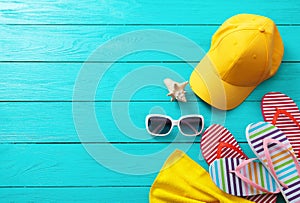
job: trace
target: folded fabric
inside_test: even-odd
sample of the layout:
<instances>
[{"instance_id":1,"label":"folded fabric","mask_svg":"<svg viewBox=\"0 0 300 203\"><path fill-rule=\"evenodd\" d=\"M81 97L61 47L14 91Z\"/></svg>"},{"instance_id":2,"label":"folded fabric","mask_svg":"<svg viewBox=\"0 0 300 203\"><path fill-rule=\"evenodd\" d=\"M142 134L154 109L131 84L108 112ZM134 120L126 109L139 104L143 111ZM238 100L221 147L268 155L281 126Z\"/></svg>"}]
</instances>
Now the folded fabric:
<instances>
[{"instance_id":1,"label":"folded fabric","mask_svg":"<svg viewBox=\"0 0 300 203\"><path fill-rule=\"evenodd\" d=\"M242 159L247 160L248 158L243 152L241 148L236 140L229 130L222 126L218 124L214 124L207 128L203 135L200 143L203 156L206 161L209 165L217 159L224 158L238 158ZM258 203L276 203L277 199L277 194L259 194L261 195L246 196L245 198L251 201Z\"/></svg>"},{"instance_id":2,"label":"folded fabric","mask_svg":"<svg viewBox=\"0 0 300 203\"><path fill-rule=\"evenodd\" d=\"M262 100L261 105L261 109L264 120L274 125L278 128L284 133L285 133L295 152L300 161L300 111L297 105L291 98L284 94L279 92L270 92L265 94Z\"/></svg>"},{"instance_id":3,"label":"folded fabric","mask_svg":"<svg viewBox=\"0 0 300 203\"><path fill-rule=\"evenodd\" d=\"M261 162L256 162L252 159L246 160L235 158L222 158L216 160L211 164L209 168L209 172L214 182L220 189L229 194L240 196L250 196L259 194L270 193L278 193L279 191L275 181L272 176L264 166Z\"/></svg>"},{"instance_id":4,"label":"folded fabric","mask_svg":"<svg viewBox=\"0 0 300 203\"><path fill-rule=\"evenodd\" d=\"M285 134L276 127L269 123L263 122L257 122L249 125L246 130L246 134L247 140L252 150L265 166L273 176L277 182L283 196L287 202L291 202L293 203L300 202L300 166L294 152L292 147Z\"/></svg>"},{"instance_id":5,"label":"folded fabric","mask_svg":"<svg viewBox=\"0 0 300 203\"><path fill-rule=\"evenodd\" d=\"M192 160L182 151L176 150L172 154L167 160L159 173L150 190L149 199L151 203L162 202L183 203L181 202L190 203L197 203L201 202L214 203L218 202L223 203L245 203L252 202L245 199L230 195L226 193L221 190L214 184L209 175L201 166Z\"/></svg>"}]
</instances>

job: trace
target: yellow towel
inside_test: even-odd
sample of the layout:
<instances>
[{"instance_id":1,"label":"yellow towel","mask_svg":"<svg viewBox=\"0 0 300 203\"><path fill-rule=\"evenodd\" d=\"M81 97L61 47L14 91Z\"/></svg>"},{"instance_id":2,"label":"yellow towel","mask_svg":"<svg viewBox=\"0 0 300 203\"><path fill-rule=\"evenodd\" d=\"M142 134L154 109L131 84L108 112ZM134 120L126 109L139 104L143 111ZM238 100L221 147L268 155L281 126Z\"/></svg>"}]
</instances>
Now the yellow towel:
<instances>
[{"instance_id":1,"label":"yellow towel","mask_svg":"<svg viewBox=\"0 0 300 203\"><path fill-rule=\"evenodd\" d=\"M251 201L238 197L230 195L220 190L212 181L208 173L198 164L191 159L183 152L179 150L175 150L172 154L167 160L164 165L153 184L150 191L149 198L151 203L169 202L172 203L195 203L204 202L213 203L217 202L224 203L250 203Z\"/></svg>"}]
</instances>

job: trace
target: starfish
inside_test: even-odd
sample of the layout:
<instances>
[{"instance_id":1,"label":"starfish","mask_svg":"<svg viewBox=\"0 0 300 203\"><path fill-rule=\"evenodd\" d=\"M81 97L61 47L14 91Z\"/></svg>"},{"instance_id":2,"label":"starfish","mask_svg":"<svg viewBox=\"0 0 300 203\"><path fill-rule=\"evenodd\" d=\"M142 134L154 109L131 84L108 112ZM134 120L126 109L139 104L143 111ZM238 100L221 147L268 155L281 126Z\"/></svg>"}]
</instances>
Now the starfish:
<instances>
[{"instance_id":1,"label":"starfish","mask_svg":"<svg viewBox=\"0 0 300 203\"><path fill-rule=\"evenodd\" d=\"M188 83L188 81L181 83L176 82L169 78L166 78L164 81L164 82L166 86L169 91L169 94L168 92L167 96L171 96L171 101L174 101L175 99L182 102L186 102L187 101L185 95L186 91L184 89L185 87Z\"/></svg>"}]
</instances>

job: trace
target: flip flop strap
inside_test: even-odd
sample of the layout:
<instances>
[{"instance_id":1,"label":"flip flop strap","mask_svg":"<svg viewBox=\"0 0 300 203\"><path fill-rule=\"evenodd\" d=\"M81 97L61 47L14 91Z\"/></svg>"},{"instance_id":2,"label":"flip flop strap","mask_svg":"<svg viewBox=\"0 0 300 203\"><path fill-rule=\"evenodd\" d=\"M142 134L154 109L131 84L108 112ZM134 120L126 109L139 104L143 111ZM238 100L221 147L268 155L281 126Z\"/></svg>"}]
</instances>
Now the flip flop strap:
<instances>
[{"instance_id":1,"label":"flip flop strap","mask_svg":"<svg viewBox=\"0 0 300 203\"><path fill-rule=\"evenodd\" d=\"M265 155L266 161L267 159L268 166L275 179L280 183L283 187L288 188L288 186L286 184L279 180L276 174L273 163L272 164L271 156L269 151L268 144L274 143L281 147L281 148L286 150L291 154L291 158L292 157L299 175L300 177L300 166L298 162L297 158L292 151L289 150L284 144L277 140L270 138L265 138L263 141L263 147Z\"/></svg>"},{"instance_id":2,"label":"flip flop strap","mask_svg":"<svg viewBox=\"0 0 300 203\"><path fill-rule=\"evenodd\" d=\"M297 126L300 130L300 123L296 120L294 116L290 115L292 114L286 111L287 110L279 109L277 106L276 108L276 112L273 118L272 123L274 125L275 125L277 121L279 116L281 115L279 114L283 114L290 118Z\"/></svg>"},{"instance_id":3,"label":"flip flop strap","mask_svg":"<svg viewBox=\"0 0 300 203\"><path fill-rule=\"evenodd\" d=\"M257 189L258 190L259 190L266 193L275 194L280 192L280 190L278 187L275 192L273 192L269 191L256 183L240 173L241 169L247 165L247 164L252 162L258 158L253 158L251 159L245 160L234 169L236 170L229 171L233 173L243 181L248 184Z\"/></svg>"},{"instance_id":4,"label":"flip flop strap","mask_svg":"<svg viewBox=\"0 0 300 203\"><path fill-rule=\"evenodd\" d=\"M241 155L245 158L247 158L247 156L238 148L230 144L224 142L220 142L217 148L217 154L216 158L219 159L223 157L221 157L222 149L227 148L229 148L233 150Z\"/></svg>"},{"instance_id":5,"label":"flip flop strap","mask_svg":"<svg viewBox=\"0 0 300 203\"><path fill-rule=\"evenodd\" d=\"M274 125L276 125L276 123L280 114L284 114L285 115L293 121L300 130L300 124L291 113L290 113L283 109L278 109L280 108L276 107L276 112L273 118L272 123ZM298 157L300 158L300 150L298 153Z\"/></svg>"}]
</instances>

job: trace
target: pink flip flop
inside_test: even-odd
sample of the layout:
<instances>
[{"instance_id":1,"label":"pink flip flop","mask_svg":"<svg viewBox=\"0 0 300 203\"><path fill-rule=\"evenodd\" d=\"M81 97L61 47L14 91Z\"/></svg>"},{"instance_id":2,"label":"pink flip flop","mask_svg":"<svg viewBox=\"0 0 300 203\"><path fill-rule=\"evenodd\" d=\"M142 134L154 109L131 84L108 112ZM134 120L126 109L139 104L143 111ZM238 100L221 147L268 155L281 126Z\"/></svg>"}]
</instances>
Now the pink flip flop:
<instances>
[{"instance_id":1,"label":"pink flip flop","mask_svg":"<svg viewBox=\"0 0 300 203\"><path fill-rule=\"evenodd\" d=\"M217 159L224 158L238 158L242 159L247 160L248 158L243 152L238 143L234 137L229 131L229 130L222 126L217 124L214 124L207 128L203 135L200 143L200 147L204 158L209 165ZM276 203L277 197L275 194L264 194L260 195L249 196L245 198L249 200L258 203L266 203L264 202L272 203Z\"/></svg>"},{"instance_id":2,"label":"pink flip flop","mask_svg":"<svg viewBox=\"0 0 300 203\"><path fill-rule=\"evenodd\" d=\"M294 153L293 149L286 135L276 127L270 123L264 122L259 122L257 123L253 123L249 125L246 130L246 137L250 147L254 153L260 160L265 166L273 176L277 183L286 202L295 203L300 203L300 166L297 158Z\"/></svg>"},{"instance_id":3,"label":"pink flip flop","mask_svg":"<svg viewBox=\"0 0 300 203\"><path fill-rule=\"evenodd\" d=\"M261 162L254 161L258 158L247 159L247 160L235 158L222 158L216 160L210 165L209 170L210 175L215 184L222 190L227 193L232 195L239 196L251 196L261 194L275 194L280 192L276 182L270 173L263 165Z\"/></svg>"},{"instance_id":4,"label":"pink flip flop","mask_svg":"<svg viewBox=\"0 0 300 203\"><path fill-rule=\"evenodd\" d=\"M286 135L294 150L297 156L298 160L300 160L300 111L297 105L291 98L284 94L279 92L269 92L262 98L261 107L263 117L265 121L270 123L274 125L279 129Z\"/></svg>"}]
</instances>

